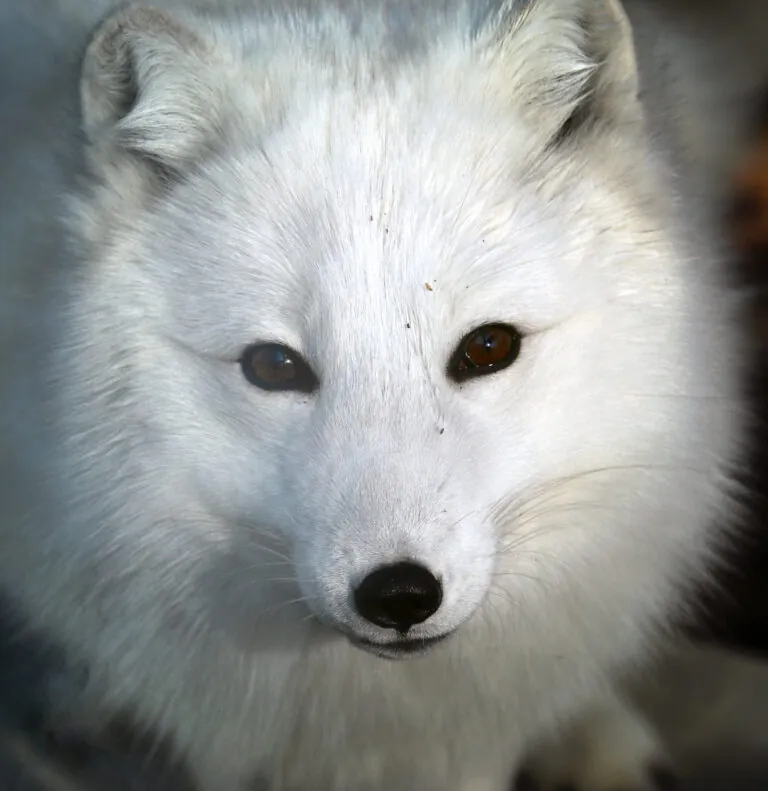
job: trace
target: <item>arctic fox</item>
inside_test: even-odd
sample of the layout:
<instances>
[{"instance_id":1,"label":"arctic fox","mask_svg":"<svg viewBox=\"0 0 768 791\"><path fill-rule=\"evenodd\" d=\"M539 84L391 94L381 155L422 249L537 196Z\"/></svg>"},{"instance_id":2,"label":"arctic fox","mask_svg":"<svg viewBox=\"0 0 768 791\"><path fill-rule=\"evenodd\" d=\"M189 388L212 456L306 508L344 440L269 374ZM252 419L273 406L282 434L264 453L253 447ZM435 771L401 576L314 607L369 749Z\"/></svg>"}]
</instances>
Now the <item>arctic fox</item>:
<instances>
[{"instance_id":1,"label":"arctic fox","mask_svg":"<svg viewBox=\"0 0 768 791\"><path fill-rule=\"evenodd\" d=\"M613 678L653 657L690 584L706 577L731 510L730 472L738 462L744 429L736 306L725 290L714 208L749 113L747 100L761 73L746 66L763 7L678 0L487 0L259 0L112 6L108 1L2 0L0 23L0 310L2 507L0 585L27 619L90 670L83 700L105 714L125 710L172 739L204 791L264 788L286 791L502 791L531 743L610 694Z\"/></svg>"}]
</instances>

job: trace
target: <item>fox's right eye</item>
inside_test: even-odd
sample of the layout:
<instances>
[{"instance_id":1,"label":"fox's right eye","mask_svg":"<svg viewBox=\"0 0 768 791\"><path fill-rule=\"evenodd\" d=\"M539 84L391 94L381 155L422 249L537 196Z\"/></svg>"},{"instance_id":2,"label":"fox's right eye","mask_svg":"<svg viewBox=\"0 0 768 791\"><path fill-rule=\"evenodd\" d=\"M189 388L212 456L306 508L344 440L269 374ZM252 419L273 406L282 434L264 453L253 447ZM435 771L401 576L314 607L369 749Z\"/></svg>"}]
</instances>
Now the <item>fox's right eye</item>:
<instances>
[{"instance_id":1,"label":"fox's right eye","mask_svg":"<svg viewBox=\"0 0 768 791\"><path fill-rule=\"evenodd\" d=\"M463 338L453 355L448 366L448 375L456 382L460 383L470 379L495 373L503 370L515 362L521 351L522 337L516 328L505 324L488 324L477 328Z\"/></svg>"},{"instance_id":2,"label":"fox's right eye","mask_svg":"<svg viewBox=\"0 0 768 791\"><path fill-rule=\"evenodd\" d=\"M275 343L253 344L244 350L239 361L243 373L247 381L265 391L295 391L303 393L313 393L319 385L319 380L309 365L299 353L284 345Z\"/></svg>"}]
</instances>

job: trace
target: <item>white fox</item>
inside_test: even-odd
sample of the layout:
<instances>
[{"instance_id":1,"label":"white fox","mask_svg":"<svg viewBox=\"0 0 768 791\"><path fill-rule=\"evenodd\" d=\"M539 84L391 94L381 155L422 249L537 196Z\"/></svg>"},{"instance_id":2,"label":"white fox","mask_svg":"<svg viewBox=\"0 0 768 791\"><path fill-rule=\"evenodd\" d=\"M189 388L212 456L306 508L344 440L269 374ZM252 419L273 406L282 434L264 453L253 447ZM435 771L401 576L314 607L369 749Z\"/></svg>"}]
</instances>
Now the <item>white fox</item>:
<instances>
[{"instance_id":1,"label":"white fox","mask_svg":"<svg viewBox=\"0 0 768 791\"><path fill-rule=\"evenodd\" d=\"M715 209L748 120L748 96L758 82L762 41L748 41L768 13L757 3L726 14L716 3L596 0L413 0L163 3L110 9L112 2L2 2L0 21L0 299L2 523L0 530L0 585L30 622L88 666L87 705L105 713L125 710L172 739L203 790L348 791L503 791L532 742L593 705L637 729L610 692L614 678L651 658L691 584L705 579L732 511L730 478L744 439L737 305L724 286Z\"/></svg>"}]
</instances>

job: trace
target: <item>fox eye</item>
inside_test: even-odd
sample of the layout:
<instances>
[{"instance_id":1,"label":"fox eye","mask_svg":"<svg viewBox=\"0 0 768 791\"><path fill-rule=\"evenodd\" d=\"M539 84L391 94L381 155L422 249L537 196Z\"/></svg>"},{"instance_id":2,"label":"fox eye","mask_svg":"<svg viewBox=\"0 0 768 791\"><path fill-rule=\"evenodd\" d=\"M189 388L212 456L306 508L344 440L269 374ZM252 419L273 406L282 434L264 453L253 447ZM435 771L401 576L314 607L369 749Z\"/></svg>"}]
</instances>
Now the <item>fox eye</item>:
<instances>
[{"instance_id":1,"label":"fox eye","mask_svg":"<svg viewBox=\"0 0 768 791\"><path fill-rule=\"evenodd\" d=\"M462 339L449 361L447 372L450 378L457 382L461 382L474 378L499 372L512 364L519 355L523 337L514 327L504 324L488 324L476 328Z\"/></svg>"},{"instance_id":2,"label":"fox eye","mask_svg":"<svg viewBox=\"0 0 768 791\"><path fill-rule=\"evenodd\" d=\"M265 391L294 391L304 393L312 393L319 385L319 380L309 365L299 353L284 345L275 343L253 344L244 350L239 361L244 376L249 383Z\"/></svg>"}]
</instances>

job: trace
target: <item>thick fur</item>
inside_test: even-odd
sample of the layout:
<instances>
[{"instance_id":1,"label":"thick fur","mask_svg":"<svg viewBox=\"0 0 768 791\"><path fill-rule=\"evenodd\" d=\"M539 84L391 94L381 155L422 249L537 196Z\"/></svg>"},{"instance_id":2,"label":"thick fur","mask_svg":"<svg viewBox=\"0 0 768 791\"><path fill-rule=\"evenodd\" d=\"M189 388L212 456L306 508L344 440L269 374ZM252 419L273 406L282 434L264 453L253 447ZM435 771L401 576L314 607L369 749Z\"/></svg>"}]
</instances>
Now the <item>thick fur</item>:
<instances>
[{"instance_id":1,"label":"thick fur","mask_svg":"<svg viewBox=\"0 0 768 791\"><path fill-rule=\"evenodd\" d=\"M705 25L695 21L683 0L629 3L637 54L626 17L612 0L537 0L514 2L208 3L208 8L123 9L101 21L111 3L2 0L0 58L0 295L2 526L0 530L0 583L28 618L91 668L85 696L102 712L125 709L172 738L205 789L285 789L502 791L531 739L551 730L609 688L613 676L650 656L690 582L705 576L730 508L729 477L741 445L740 346L734 307L723 286L713 211L746 114L728 46L748 55L755 5L728 28L713 2ZM389 663L356 647L346 635L384 642L389 636L352 612L349 588L374 567L406 556L444 578L444 605L412 635L456 634L422 658ZM519 360L503 373L457 386L446 377L446 362L466 332L491 320L513 323L526 334ZM236 363L242 348L262 339L298 347L318 372L322 387L312 396L262 392L247 384ZM720 63L717 86L700 96L700 71Z\"/></svg>"}]
</instances>

